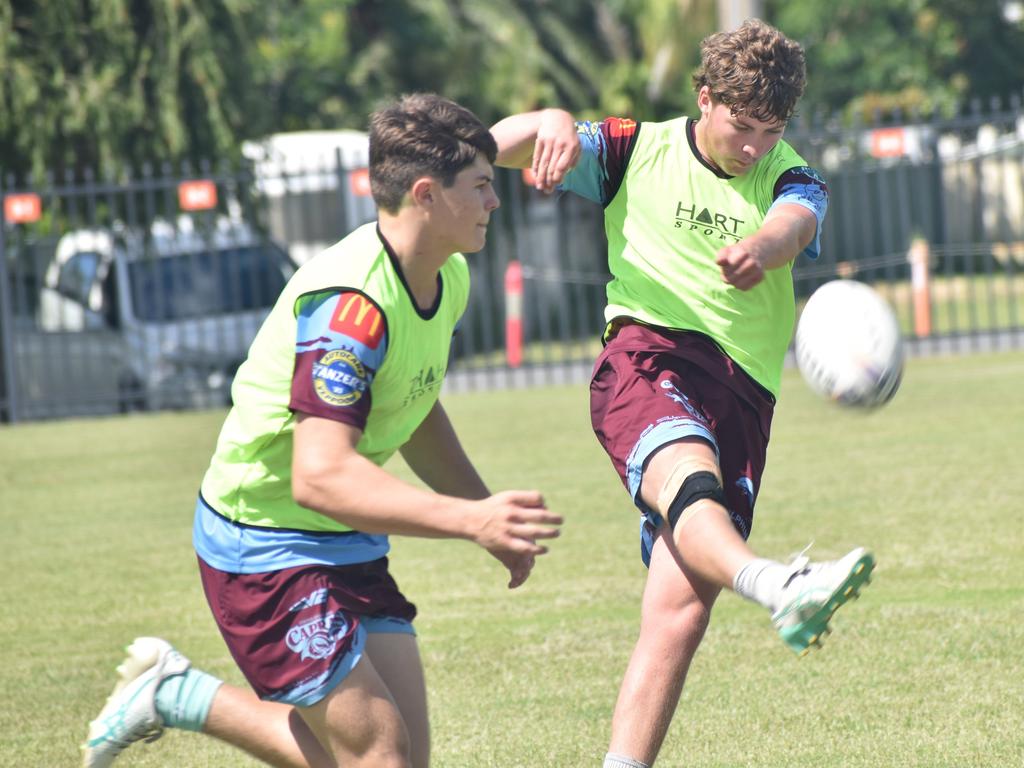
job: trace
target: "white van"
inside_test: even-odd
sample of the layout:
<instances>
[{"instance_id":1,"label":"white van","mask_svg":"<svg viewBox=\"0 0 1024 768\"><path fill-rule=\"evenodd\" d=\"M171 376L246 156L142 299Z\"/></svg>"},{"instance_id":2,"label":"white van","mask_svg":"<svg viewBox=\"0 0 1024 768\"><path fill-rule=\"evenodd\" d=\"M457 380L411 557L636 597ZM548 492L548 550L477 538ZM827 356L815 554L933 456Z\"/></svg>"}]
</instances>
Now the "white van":
<instances>
[{"instance_id":1,"label":"white van","mask_svg":"<svg viewBox=\"0 0 1024 768\"><path fill-rule=\"evenodd\" d=\"M367 176L369 143L366 132L350 130L302 131L274 134L260 141L244 142L242 154L252 163L255 189L266 202L266 212L270 235L279 242L287 243L290 255L300 265L359 226L376 218L376 208L370 195Z\"/></svg>"},{"instance_id":2,"label":"white van","mask_svg":"<svg viewBox=\"0 0 1024 768\"><path fill-rule=\"evenodd\" d=\"M173 225L157 221L145 235L124 228L77 230L64 235L44 276L38 304L38 326L53 351L59 338L65 363L80 348L88 357L66 368L71 375L59 378L42 372L25 377L30 387L51 389L29 399L61 401L87 393L94 399L106 391L121 409L140 408L152 409L215 406L229 403L231 381L257 331L295 267L286 252L272 241L257 236L247 225L220 218L209 229L199 230L191 219L183 216Z\"/></svg>"}]
</instances>

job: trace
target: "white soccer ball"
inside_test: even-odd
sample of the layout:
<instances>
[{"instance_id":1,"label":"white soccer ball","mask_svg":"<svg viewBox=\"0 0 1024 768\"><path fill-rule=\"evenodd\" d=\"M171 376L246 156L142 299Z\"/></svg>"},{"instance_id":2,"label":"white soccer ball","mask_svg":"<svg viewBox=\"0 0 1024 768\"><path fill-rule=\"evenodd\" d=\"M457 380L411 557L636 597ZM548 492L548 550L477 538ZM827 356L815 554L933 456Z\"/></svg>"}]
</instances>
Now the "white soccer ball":
<instances>
[{"instance_id":1,"label":"white soccer ball","mask_svg":"<svg viewBox=\"0 0 1024 768\"><path fill-rule=\"evenodd\" d=\"M904 365L904 351L898 321L890 305L871 286L845 278L824 284L811 295L800 316L795 335L795 355L800 372L812 390L826 398L843 405L864 408L878 407L889 401L899 388Z\"/></svg>"}]
</instances>

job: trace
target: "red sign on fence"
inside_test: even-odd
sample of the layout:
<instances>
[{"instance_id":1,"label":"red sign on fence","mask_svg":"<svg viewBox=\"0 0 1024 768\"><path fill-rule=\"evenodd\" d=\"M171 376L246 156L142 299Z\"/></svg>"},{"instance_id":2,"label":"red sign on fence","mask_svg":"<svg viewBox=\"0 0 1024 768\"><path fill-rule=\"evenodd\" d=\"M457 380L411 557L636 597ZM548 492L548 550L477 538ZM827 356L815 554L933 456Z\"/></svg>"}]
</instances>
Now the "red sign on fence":
<instances>
[{"instance_id":1,"label":"red sign on fence","mask_svg":"<svg viewBox=\"0 0 1024 768\"><path fill-rule=\"evenodd\" d=\"M38 221L41 217L42 206L40 195L33 193L24 193L20 194L9 194L4 197L4 216L6 221L10 223L30 223Z\"/></svg>"},{"instance_id":2,"label":"red sign on fence","mask_svg":"<svg viewBox=\"0 0 1024 768\"><path fill-rule=\"evenodd\" d=\"M212 180L194 180L181 182L178 186L178 195L180 208L187 211L215 209L217 203L217 188Z\"/></svg>"},{"instance_id":3,"label":"red sign on fence","mask_svg":"<svg viewBox=\"0 0 1024 768\"><path fill-rule=\"evenodd\" d=\"M349 177L350 188L353 195L361 197L367 197L371 196L371 188L369 178L368 169L364 168L360 169L356 169L350 172Z\"/></svg>"},{"instance_id":4,"label":"red sign on fence","mask_svg":"<svg viewBox=\"0 0 1024 768\"><path fill-rule=\"evenodd\" d=\"M904 128L900 127L875 129L871 134L871 155L877 158L894 157L902 157L906 151L906 137Z\"/></svg>"}]
</instances>

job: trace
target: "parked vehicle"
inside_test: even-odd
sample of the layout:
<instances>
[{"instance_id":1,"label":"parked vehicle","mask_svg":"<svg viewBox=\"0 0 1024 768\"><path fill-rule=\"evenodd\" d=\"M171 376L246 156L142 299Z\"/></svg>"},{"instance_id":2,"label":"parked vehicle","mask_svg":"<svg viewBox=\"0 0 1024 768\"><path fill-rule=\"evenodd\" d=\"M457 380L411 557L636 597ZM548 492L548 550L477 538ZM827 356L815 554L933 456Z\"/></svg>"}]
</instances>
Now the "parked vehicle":
<instances>
[{"instance_id":1,"label":"parked vehicle","mask_svg":"<svg viewBox=\"0 0 1024 768\"><path fill-rule=\"evenodd\" d=\"M81 349L69 376L27 372L30 399L61 401L88 393L89 399L107 400L121 409L152 409L215 406L229 403L231 381L262 321L296 267L284 250L242 223L221 219L204 231L183 216L175 225L159 221L145 234L123 228L77 230L64 235L45 274L38 302L38 325L44 337L63 336L60 349ZM30 371L48 339L35 339L35 351L22 349L24 367Z\"/></svg>"},{"instance_id":2,"label":"parked vehicle","mask_svg":"<svg viewBox=\"0 0 1024 768\"><path fill-rule=\"evenodd\" d=\"M259 141L244 142L241 151L251 164L255 188L265 201L267 225L272 236L279 241L288 244L289 252L295 262L300 264L336 242L360 225L376 218L376 207L370 195L368 172L369 138L365 132L348 130L290 132L274 134Z\"/></svg>"}]
</instances>

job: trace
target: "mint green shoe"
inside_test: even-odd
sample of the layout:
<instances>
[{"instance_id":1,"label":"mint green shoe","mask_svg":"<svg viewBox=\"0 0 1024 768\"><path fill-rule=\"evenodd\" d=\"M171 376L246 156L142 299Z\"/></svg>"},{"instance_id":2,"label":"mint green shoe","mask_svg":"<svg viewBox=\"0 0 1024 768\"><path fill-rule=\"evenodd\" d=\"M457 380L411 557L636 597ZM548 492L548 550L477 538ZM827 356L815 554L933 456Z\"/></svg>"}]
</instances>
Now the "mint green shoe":
<instances>
[{"instance_id":1,"label":"mint green shoe","mask_svg":"<svg viewBox=\"0 0 1024 768\"><path fill-rule=\"evenodd\" d=\"M191 665L189 661L162 639L151 637L139 637L126 649L128 656L117 669L119 679L101 712L90 725L87 741L83 746L83 767L88 768L107 768L126 747L139 740L154 741L162 735L164 723L155 708L156 691L160 684L169 677L185 673Z\"/></svg>"},{"instance_id":2,"label":"mint green shoe","mask_svg":"<svg viewBox=\"0 0 1024 768\"><path fill-rule=\"evenodd\" d=\"M791 563L792 573L783 589L779 608L772 614L772 620L782 638L793 651L803 656L813 647L820 647L825 636L831 632L828 624L835 611L851 599L856 599L862 587L870 582L870 576L875 566L874 556L863 548L857 548L839 560L812 564L803 553Z\"/></svg>"}]
</instances>

